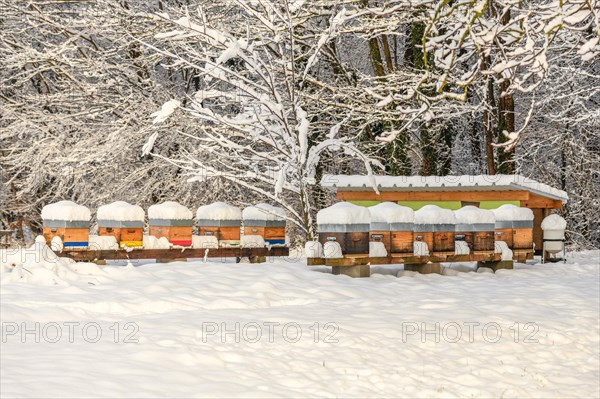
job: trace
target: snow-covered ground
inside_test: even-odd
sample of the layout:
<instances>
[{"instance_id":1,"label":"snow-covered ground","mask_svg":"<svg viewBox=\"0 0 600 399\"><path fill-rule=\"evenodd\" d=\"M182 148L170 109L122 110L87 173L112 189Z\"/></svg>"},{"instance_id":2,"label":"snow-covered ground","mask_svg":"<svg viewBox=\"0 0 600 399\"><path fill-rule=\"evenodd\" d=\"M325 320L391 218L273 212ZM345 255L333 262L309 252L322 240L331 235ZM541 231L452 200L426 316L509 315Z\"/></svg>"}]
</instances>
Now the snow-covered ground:
<instances>
[{"instance_id":1,"label":"snow-covered ground","mask_svg":"<svg viewBox=\"0 0 600 399\"><path fill-rule=\"evenodd\" d=\"M336 397L599 397L599 390L599 251L572 254L568 264L517 265L517 269L475 273L466 265L456 265L441 275L419 275L391 266L373 267L373 277L364 280L326 274L327 268L308 268L303 261L275 260L263 265L195 261L166 264L145 264L138 267L77 265L56 285L16 282L8 269L1 272L1 319L2 325L0 397L246 397L313 396Z\"/></svg>"}]
</instances>

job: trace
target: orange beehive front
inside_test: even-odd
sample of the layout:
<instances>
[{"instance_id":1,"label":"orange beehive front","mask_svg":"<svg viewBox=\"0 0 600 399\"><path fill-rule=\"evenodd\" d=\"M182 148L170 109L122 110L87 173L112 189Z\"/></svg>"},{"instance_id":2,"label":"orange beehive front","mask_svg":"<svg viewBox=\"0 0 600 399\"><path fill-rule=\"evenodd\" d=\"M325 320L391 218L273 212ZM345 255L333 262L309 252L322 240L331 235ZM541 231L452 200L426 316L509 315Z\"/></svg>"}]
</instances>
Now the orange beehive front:
<instances>
[{"instance_id":1,"label":"orange beehive front","mask_svg":"<svg viewBox=\"0 0 600 399\"><path fill-rule=\"evenodd\" d=\"M168 201L161 204L153 205L148 209L149 227L149 234L157 238L166 237L171 244L181 246L191 246L192 242L193 226L192 213L189 209L182 205L172 201Z\"/></svg>"},{"instance_id":2,"label":"orange beehive front","mask_svg":"<svg viewBox=\"0 0 600 399\"><path fill-rule=\"evenodd\" d=\"M105 205L99 207L97 212L98 226L98 234L101 236L114 236L120 247L141 247L143 244L143 234L145 215L144 210L139 206L130 204L123 201L118 201Z\"/></svg>"},{"instance_id":3,"label":"orange beehive front","mask_svg":"<svg viewBox=\"0 0 600 399\"><path fill-rule=\"evenodd\" d=\"M217 238L220 247L236 247L240 246L241 235L242 213L240 209L231 205L221 202L216 202L211 204L201 206L197 209L196 216L196 224L199 236L212 236Z\"/></svg>"},{"instance_id":4,"label":"orange beehive front","mask_svg":"<svg viewBox=\"0 0 600 399\"><path fill-rule=\"evenodd\" d=\"M280 246L286 245L286 215L284 209L272 206L268 204L260 204L245 208L242 214L244 236L261 236L267 244L271 245Z\"/></svg>"},{"instance_id":5,"label":"orange beehive front","mask_svg":"<svg viewBox=\"0 0 600 399\"><path fill-rule=\"evenodd\" d=\"M61 201L56 203L47 205L42 209L43 229L43 234L49 247L55 238L59 238L62 244L65 249L87 249L89 242L89 222L91 218L91 214L88 208L77 204L71 201Z\"/></svg>"}]
</instances>

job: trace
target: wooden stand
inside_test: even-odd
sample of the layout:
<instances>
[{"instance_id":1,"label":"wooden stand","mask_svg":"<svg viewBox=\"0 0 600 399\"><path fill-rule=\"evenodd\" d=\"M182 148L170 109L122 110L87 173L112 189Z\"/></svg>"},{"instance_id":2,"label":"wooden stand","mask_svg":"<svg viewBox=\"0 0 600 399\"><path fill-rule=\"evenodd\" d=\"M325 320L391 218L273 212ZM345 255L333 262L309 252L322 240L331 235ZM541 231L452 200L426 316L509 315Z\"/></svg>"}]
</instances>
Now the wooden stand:
<instances>
[{"instance_id":1,"label":"wooden stand","mask_svg":"<svg viewBox=\"0 0 600 399\"><path fill-rule=\"evenodd\" d=\"M370 265L357 265L355 266L336 266L332 267L332 274L337 275L344 275L355 278L359 278L370 277Z\"/></svg>"},{"instance_id":2,"label":"wooden stand","mask_svg":"<svg viewBox=\"0 0 600 399\"><path fill-rule=\"evenodd\" d=\"M69 250L55 253L60 257L67 257L76 261L95 262L96 263L107 260L119 260L123 261L139 259L157 259L157 262L164 263L174 261L182 261L192 258L239 258L246 257L260 261L266 261L266 256L285 257L289 256L289 247L273 247L271 248L221 248L209 249L207 254L205 249L167 249L163 250L159 249L145 250L142 249L129 251L121 250L99 250L73 251Z\"/></svg>"},{"instance_id":3,"label":"wooden stand","mask_svg":"<svg viewBox=\"0 0 600 399\"><path fill-rule=\"evenodd\" d=\"M178 258L170 259L166 258L168 259L156 259L156 263L165 263L182 262L187 262L187 258Z\"/></svg>"},{"instance_id":4,"label":"wooden stand","mask_svg":"<svg viewBox=\"0 0 600 399\"><path fill-rule=\"evenodd\" d=\"M441 274L441 263L427 263L425 264L404 264L404 270L417 272L421 274Z\"/></svg>"},{"instance_id":5,"label":"wooden stand","mask_svg":"<svg viewBox=\"0 0 600 399\"><path fill-rule=\"evenodd\" d=\"M480 252L467 255L458 255L436 254L429 256L413 256L412 254L402 255L395 254L389 257L376 257L372 258L363 256L347 256L343 258L307 258L307 266L316 266L320 265L331 266L333 274L344 274L353 277L370 277L370 265L386 265L403 264L406 271L415 271L424 274L430 274L432 273L441 274L442 270L441 265L442 262L477 262L478 267L489 267L495 271L499 269L513 269L513 261L501 261L501 254L479 251ZM368 267L369 274L365 273Z\"/></svg>"},{"instance_id":6,"label":"wooden stand","mask_svg":"<svg viewBox=\"0 0 600 399\"><path fill-rule=\"evenodd\" d=\"M498 270L503 269L514 269L514 261L510 260L502 260L504 261L490 262L477 262L477 268L483 267L490 268L495 272Z\"/></svg>"}]
</instances>

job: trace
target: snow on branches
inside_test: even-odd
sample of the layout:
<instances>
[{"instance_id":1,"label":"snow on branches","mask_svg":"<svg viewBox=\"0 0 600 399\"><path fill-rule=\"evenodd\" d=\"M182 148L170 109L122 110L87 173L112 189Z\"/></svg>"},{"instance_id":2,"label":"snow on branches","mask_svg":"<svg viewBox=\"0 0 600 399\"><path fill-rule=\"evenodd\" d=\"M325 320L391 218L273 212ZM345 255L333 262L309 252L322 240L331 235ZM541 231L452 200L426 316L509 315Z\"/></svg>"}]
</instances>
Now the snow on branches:
<instances>
[{"instance_id":1,"label":"snow on branches","mask_svg":"<svg viewBox=\"0 0 600 399\"><path fill-rule=\"evenodd\" d=\"M314 96L314 82L306 82L311 68L315 65L320 49L335 33L335 26L343 21L343 11L331 17L329 29L312 50L302 50L296 41L301 37L294 27L299 4L294 3L289 7L266 1L232 3L232 14L241 19L236 23L229 23L226 30L220 21L198 9L198 15L170 19L171 30L154 35L161 42L151 47L177 65L194 68L199 78L198 90L187 102L186 111L200 122L198 132L184 135L194 141L198 148L182 157L164 159L184 169L191 180L195 181L219 177L229 180L285 207L296 224L307 234L313 234L311 186L316 183L316 175L323 152L334 153L361 160L367 173L372 173L373 166L383 168L379 162L366 156L350 138L341 133L341 125L351 111L339 108L327 123L320 120L322 108ZM307 61L298 62L309 53Z\"/></svg>"}]
</instances>

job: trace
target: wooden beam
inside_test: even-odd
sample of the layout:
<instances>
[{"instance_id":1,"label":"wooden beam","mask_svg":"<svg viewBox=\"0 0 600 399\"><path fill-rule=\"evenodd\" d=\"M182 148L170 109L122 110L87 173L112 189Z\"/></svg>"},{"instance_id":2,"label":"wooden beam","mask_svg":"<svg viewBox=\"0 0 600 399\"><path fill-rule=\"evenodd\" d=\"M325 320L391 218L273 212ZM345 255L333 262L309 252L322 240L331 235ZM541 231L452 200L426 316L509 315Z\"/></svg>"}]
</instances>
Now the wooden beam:
<instances>
[{"instance_id":1,"label":"wooden beam","mask_svg":"<svg viewBox=\"0 0 600 399\"><path fill-rule=\"evenodd\" d=\"M56 254L61 257L68 257L77 261L85 261L92 262L98 260L120 260L149 259L161 259L165 260L187 258L204 258L206 249L196 249L188 248L183 250L179 249L168 249L164 250L158 249L136 250L128 252L124 250L90 250L68 251L57 252ZM273 247L271 248L227 248L209 249L207 258L247 257L282 256L289 256L289 248L285 247Z\"/></svg>"},{"instance_id":2,"label":"wooden beam","mask_svg":"<svg viewBox=\"0 0 600 399\"><path fill-rule=\"evenodd\" d=\"M372 191L346 191L338 189L337 196L337 200L362 200L385 201L475 201L498 200L515 200L524 201L529 200L531 194L527 191L509 191L505 190L491 191L381 191L379 195Z\"/></svg>"},{"instance_id":3,"label":"wooden beam","mask_svg":"<svg viewBox=\"0 0 600 399\"><path fill-rule=\"evenodd\" d=\"M530 194L530 198L525 200L521 200L520 206L524 207L533 208L558 209L561 209L563 205L561 200L556 200L534 194Z\"/></svg>"}]
</instances>

